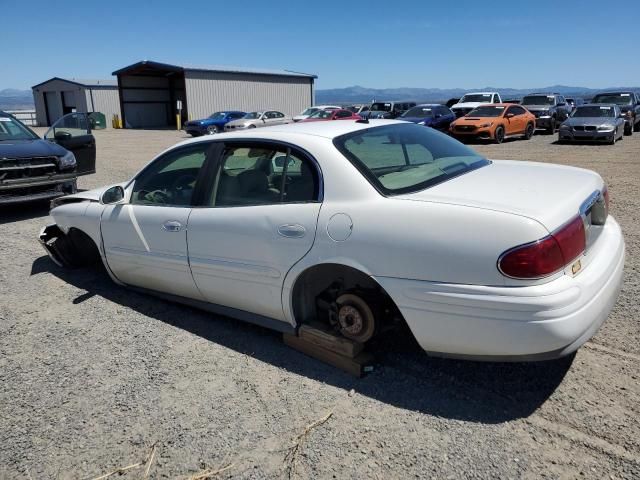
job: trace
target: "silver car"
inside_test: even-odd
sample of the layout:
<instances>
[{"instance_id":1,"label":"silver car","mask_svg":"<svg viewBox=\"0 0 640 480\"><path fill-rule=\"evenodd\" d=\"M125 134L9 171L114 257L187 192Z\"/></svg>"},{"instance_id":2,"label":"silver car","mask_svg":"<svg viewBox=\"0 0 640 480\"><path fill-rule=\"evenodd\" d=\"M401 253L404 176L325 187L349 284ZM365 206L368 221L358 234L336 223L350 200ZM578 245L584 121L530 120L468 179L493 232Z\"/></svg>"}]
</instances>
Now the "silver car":
<instances>
[{"instance_id":1,"label":"silver car","mask_svg":"<svg viewBox=\"0 0 640 480\"><path fill-rule=\"evenodd\" d=\"M560 142L571 141L589 141L606 142L613 145L618 139L622 139L624 132L625 121L621 116L621 112L620 107L614 104L585 104L576 107L569 118L560 126L558 139Z\"/></svg>"},{"instance_id":2,"label":"silver car","mask_svg":"<svg viewBox=\"0 0 640 480\"><path fill-rule=\"evenodd\" d=\"M293 118L277 111L254 111L246 114L243 118L229 122L225 126L225 131L234 131L244 129L261 127L293 123Z\"/></svg>"}]
</instances>

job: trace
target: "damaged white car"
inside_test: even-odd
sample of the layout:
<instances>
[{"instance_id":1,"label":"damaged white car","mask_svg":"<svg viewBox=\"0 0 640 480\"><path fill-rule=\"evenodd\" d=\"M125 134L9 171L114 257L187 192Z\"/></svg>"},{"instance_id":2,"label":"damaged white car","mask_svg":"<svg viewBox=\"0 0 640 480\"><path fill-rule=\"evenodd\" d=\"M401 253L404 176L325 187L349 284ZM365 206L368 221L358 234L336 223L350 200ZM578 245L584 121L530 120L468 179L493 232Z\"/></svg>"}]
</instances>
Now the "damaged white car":
<instances>
[{"instance_id":1,"label":"damaged white car","mask_svg":"<svg viewBox=\"0 0 640 480\"><path fill-rule=\"evenodd\" d=\"M40 240L56 264L73 267L101 261L116 283L285 332L294 332L303 322L324 321L346 337L364 343L396 322L404 320L423 349L432 354L486 360L542 360L570 354L595 334L615 304L622 282L625 249L621 229L608 211L608 189L599 175L588 170L536 163L487 160L459 142L429 128L403 122L362 120L354 122L303 123L187 140L162 153L127 183L56 199L51 214L56 223L42 230Z\"/></svg>"}]
</instances>

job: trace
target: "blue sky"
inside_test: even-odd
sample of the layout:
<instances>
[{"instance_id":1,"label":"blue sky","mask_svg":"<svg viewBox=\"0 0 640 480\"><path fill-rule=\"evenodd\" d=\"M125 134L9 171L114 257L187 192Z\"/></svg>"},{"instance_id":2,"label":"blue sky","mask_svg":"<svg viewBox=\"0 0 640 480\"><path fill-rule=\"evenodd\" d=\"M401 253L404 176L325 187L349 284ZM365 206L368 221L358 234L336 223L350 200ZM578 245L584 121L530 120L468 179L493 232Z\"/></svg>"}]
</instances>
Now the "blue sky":
<instances>
[{"instance_id":1,"label":"blue sky","mask_svg":"<svg viewBox=\"0 0 640 480\"><path fill-rule=\"evenodd\" d=\"M81 1L0 0L1 63L0 88L26 88L54 76L85 78L106 78L116 69L144 59L173 63L210 64L264 68L282 68L318 74L318 89L359 85L376 88L409 87L469 88L486 86L528 88L559 84L597 88L640 85L640 45L637 40L640 17L640 0L598 1L594 0L480 1L353 1L208 0L124 2L119 0Z\"/></svg>"}]
</instances>

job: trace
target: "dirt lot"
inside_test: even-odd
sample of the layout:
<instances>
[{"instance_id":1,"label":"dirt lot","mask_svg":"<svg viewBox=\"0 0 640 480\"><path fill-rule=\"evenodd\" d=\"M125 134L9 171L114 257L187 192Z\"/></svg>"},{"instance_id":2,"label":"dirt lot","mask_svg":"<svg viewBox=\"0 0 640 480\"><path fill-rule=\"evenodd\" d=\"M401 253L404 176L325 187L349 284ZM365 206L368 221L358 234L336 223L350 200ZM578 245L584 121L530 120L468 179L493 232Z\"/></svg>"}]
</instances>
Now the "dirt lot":
<instances>
[{"instance_id":1,"label":"dirt lot","mask_svg":"<svg viewBox=\"0 0 640 480\"><path fill-rule=\"evenodd\" d=\"M568 164L597 170L609 184L613 213L622 224L628 248L624 289L615 309L597 336L569 359L537 364L481 364L429 358L400 337L381 346L381 367L360 381L285 347L276 333L127 291L113 284L102 271L65 271L55 266L44 254L35 237L47 220L47 205L17 206L0 210L0 478L94 478L115 469L142 461L156 444L149 478L183 478L207 467L218 468L233 464L220 478L324 478L629 478L640 478L640 229L640 133L613 146L554 146L552 136L536 135L532 140L473 146L491 158L532 160ZM161 150L184 137L182 133L155 131L98 131L96 135L99 153L97 174L81 180L82 189L126 179ZM330 419L310 431L301 446L295 471L288 473L284 459L294 439L308 425L332 412ZM145 468L136 468L119 478L142 478Z\"/></svg>"}]
</instances>

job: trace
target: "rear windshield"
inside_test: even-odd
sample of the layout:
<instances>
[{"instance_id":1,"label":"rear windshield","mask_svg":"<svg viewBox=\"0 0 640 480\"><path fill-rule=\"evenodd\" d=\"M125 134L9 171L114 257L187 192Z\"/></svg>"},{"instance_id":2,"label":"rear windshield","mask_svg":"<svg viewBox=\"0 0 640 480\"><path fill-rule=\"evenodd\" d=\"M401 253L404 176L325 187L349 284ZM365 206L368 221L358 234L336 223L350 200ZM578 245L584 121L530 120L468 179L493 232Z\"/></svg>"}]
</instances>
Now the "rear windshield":
<instances>
[{"instance_id":1,"label":"rear windshield","mask_svg":"<svg viewBox=\"0 0 640 480\"><path fill-rule=\"evenodd\" d=\"M377 102L378 103L373 103L370 110L373 111L381 111L390 112L392 109L392 105L391 103L387 103Z\"/></svg>"},{"instance_id":2,"label":"rear windshield","mask_svg":"<svg viewBox=\"0 0 640 480\"><path fill-rule=\"evenodd\" d=\"M402 116L405 117L432 117L433 113L432 111L432 107L424 107L418 106L412 108L405 112Z\"/></svg>"},{"instance_id":3,"label":"rear windshield","mask_svg":"<svg viewBox=\"0 0 640 480\"><path fill-rule=\"evenodd\" d=\"M620 106L628 105L632 103L632 98L631 94L627 93L628 94L604 94L596 95L592 101L592 103L604 103L622 105Z\"/></svg>"},{"instance_id":4,"label":"rear windshield","mask_svg":"<svg viewBox=\"0 0 640 480\"><path fill-rule=\"evenodd\" d=\"M497 117L502 115L505 110L505 106L481 106L471 111L467 116L470 117Z\"/></svg>"},{"instance_id":5,"label":"rear windshield","mask_svg":"<svg viewBox=\"0 0 640 480\"><path fill-rule=\"evenodd\" d=\"M489 161L461 143L443 134L421 126L409 123L376 127L347 134L334 139L334 144L341 153L346 156L379 191L386 195L392 195L419 191L489 164Z\"/></svg>"},{"instance_id":6,"label":"rear windshield","mask_svg":"<svg viewBox=\"0 0 640 480\"><path fill-rule=\"evenodd\" d=\"M534 95L530 96L525 96L522 100L521 105L554 105L555 98L553 95L547 96L549 95Z\"/></svg>"},{"instance_id":7,"label":"rear windshield","mask_svg":"<svg viewBox=\"0 0 640 480\"><path fill-rule=\"evenodd\" d=\"M585 107L580 106L573 112L572 117L582 118L591 117L615 117L615 107L609 106L583 106Z\"/></svg>"},{"instance_id":8,"label":"rear windshield","mask_svg":"<svg viewBox=\"0 0 640 480\"><path fill-rule=\"evenodd\" d=\"M26 127L23 124L12 117L4 115L0 115L0 141L30 140L39 138L38 136Z\"/></svg>"},{"instance_id":9,"label":"rear windshield","mask_svg":"<svg viewBox=\"0 0 640 480\"><path fill-rule=\"evenodd\" d=\"M490 103L492 98L492 94L467 94L469 95L464 95L461 99L459 103L476 102L483 102Z\"/></svg>"}]
</instances>

